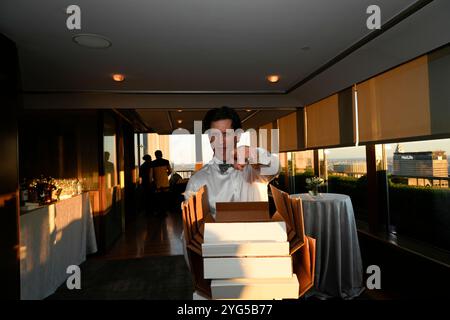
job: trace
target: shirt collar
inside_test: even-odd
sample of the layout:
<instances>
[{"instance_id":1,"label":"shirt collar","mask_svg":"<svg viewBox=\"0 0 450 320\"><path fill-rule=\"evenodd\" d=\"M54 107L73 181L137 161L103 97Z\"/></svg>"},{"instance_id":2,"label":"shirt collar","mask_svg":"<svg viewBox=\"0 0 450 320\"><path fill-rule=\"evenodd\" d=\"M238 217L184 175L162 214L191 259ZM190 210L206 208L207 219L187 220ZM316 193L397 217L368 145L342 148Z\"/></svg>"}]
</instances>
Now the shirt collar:
<instances>
[{"instance_id":1,"label":"shirt collar","mask_svg":"<svg viewBox=\"0 0 450 320\"><path fill-rule=\"evenodd\" d=\"M211 163L218 164L223 164L224 162L224 161L219 159L215 156L214 155L211 161Z\"/></svg>"},{"instance_id":2,"label":"shirt collar","mask_svg":"<svg viewBox=\"0 0 450 320\"><path fill-rule=\"evenodd\" d=\"M214 156L210 162L210 163L217 171L221 172L219 165L224 163L223 161ZM235 169L231 166L225 173L227 173Z\"/></svg>"}]
</instances>

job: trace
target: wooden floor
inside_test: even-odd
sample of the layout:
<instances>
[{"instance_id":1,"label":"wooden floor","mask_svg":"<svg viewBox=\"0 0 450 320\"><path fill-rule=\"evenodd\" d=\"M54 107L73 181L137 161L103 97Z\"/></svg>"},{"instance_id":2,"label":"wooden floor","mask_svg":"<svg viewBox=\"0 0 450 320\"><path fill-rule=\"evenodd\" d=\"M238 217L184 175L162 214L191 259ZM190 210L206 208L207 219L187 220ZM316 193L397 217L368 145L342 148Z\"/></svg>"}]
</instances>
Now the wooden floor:
<instances>
[{"instance_id":1,"label":"wooden floor","mask_svg":"<svg viewBox=\"0 0 450 320\"><path fill-rule=\"evenodd\" d=\"M127 223L124 233L107 253L97 258L105 259L126 259L139 258L151 256L170 256L183 254L183 244L181 240L181 234L183 229L181 213L175 212L167 212L167 216L162 217L153 215L148 215L141 213L132 221Z\"/></svg>"}]
</instances>

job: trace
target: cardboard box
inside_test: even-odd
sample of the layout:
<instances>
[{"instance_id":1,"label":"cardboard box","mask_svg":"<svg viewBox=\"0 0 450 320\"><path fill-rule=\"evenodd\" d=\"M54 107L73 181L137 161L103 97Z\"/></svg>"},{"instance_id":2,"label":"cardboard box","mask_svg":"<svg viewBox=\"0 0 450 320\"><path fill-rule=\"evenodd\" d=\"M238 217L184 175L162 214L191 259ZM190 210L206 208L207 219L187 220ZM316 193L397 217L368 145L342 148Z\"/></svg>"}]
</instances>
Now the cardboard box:
<instances>
[{"instance_id":1,"label":"cardboard box","mask_svg":"<svg viewBox=\"0 0 450 320\"><path fill-rule=\"evenodd\" d=\"M196 291L208 298L212 298L211 285L211 280L205 279L204 274L204 265L202 255L204 241L205 223L224 222L236 223L241 222L253 222L284 221L286 225L287 238L290 247L289 252L292 259L292 272L296 274L299 285L298 296L301 296L314 285L315 257L315 240L305 235L301 199L291 199L288 194L271 186L277 212L270 218L269 214L268 203L260 202L240 202L216 203L216 220L211 216L207 199L207 189L205 185L198 192L182 205L184 231L190 266Z\"/></svg>"},{"instance_id":2,"label":"cardboard box","mask_svg":"<svg viewBox=\"0 0 450 320\"><path fill-rule=\"evenodd\" d=\"M239 242L228 242L206 243L202 243L202 257L246 257L269 256L289 256L289 242L285 241L282 242L278 241L262 241L254 242L243 241Z\"/></svg>"},{"instance_id":3,"label":"cardboard box","mask_svg":"<svg viewBox=\"0 0 450 320\"><path fill-rule=\"evenodd\" d=\"M215 299L241 299L250 300L293 299L297 299L299 290L299 282L296 275L294 274L290 277L282 278L254 279L245 278L222 280L212 280L211 284L212 298Z\"/></svg>"},{"instance_id":4,"label":"cardboard box","mask_svg":"<svg viewBox=\"0 0 450 320\"><path fill-rule=\"evenodd\" d=\"M288 278L292 277L292 259L290 255L285 257L248 257L212 258L204 258L204 279L221 279L244 278Z\"/></svg>"},{"instance_id":5,"label":"cardboard box","mask_svg":"<svg viewBox=\"0 0 450 320\"><path fill-rule=\"evenodd\" d=\"M269 206L268 202L216 202L216 222L259 222L270 221L269 210Z\"/></svg>"},{"instance_id":6,"label":"cardboard box","mask_svg":"<svg viewBox=\"0 0 450 320\"><path fill-rule=\"evenodd\" d=\"M284 221L269 221L267 222L251 222L243 223L239 222L231 223L206 223L204 227L204 237L203 242L206 244L210 243L244 241L250 242L251 241L268 241L287 242L286 225Z\"/></svg>"}]
</instances>

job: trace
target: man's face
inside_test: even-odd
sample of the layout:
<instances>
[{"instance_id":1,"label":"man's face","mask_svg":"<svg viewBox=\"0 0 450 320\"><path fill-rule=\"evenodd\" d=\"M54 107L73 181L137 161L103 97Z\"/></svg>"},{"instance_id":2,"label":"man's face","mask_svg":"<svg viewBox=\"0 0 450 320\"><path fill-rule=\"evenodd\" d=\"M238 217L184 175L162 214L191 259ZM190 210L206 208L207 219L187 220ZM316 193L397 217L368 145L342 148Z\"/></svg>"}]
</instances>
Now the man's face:
<instances>
[{"instance_id":1,"label":"man's face","mask_svg":"<svg viewBox=\"0 0 450 320\"><path fill-rule=\"evenodd\" d=\"M224 119L211 122L211 129L215 129L215 132L219 131L221 134L221 139L216 140L217 137L213 134L210 139L216 157L221 160L225 161L229 163L233 163L234 159L234 150L237 143L237 139L234 134L228 133L227 135L227 130L232 130L232 119Z\"/></svg>"}]
</instances>

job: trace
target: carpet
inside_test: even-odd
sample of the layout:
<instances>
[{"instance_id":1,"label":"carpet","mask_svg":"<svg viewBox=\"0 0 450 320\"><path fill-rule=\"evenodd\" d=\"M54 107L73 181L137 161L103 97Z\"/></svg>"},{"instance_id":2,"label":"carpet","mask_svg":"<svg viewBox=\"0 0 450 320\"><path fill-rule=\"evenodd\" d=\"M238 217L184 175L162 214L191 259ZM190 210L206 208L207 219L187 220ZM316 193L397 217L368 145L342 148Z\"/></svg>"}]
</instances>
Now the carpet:
<instances>
[{"instance_id":1,"label":"carpet","mask_svg":"<svg viewBox=\"0 0 450 320\"><path fill-rule=\"evenodd\" d=\"M159 257L148 257L136 259L112 260L89 259L80 266L81 272L81 290L71 290L67 289L66 283L60 286L56 292L46 299L51 300L108 300L112 299L139 300L192 300L193 286L190 272L187 267L183 256L163 256Z\"/></svg>"}]
</instances>

